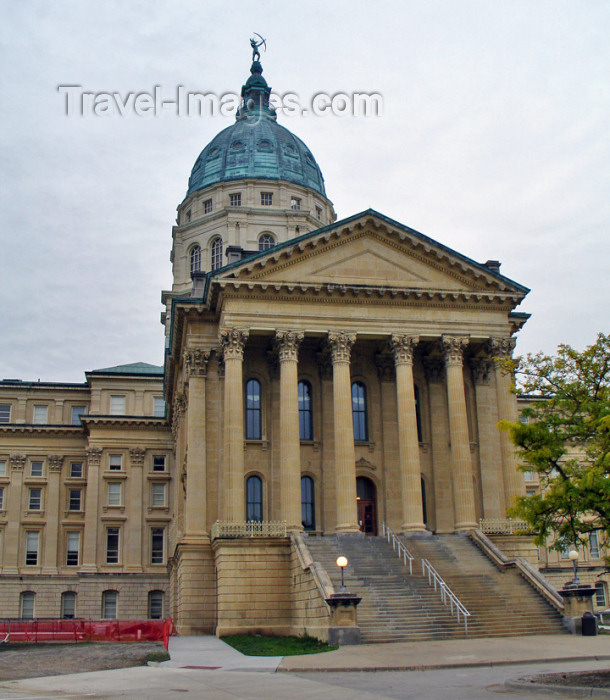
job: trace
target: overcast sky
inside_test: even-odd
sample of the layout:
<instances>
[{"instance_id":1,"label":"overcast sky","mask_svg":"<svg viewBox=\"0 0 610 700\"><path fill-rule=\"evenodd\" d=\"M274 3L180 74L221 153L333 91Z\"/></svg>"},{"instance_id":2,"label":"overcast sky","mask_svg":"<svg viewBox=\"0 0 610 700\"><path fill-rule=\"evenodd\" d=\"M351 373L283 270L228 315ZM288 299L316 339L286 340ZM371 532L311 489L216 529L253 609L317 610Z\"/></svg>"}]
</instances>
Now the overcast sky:
<instances>
[{"instance_id":1,"label":"overcast sky","mask_svg":"<svg viewBox=\"0 0 610 700\"><path fill-rule=\"evenodd\" d=\"M553 351L561 341L582 348L594 341L597 331L609 331L610 322L610 2L587 0L484 0L304 2L133 1L124 2L0 0L1 67L1 211L0 268L2 291L0 377L50 381L82 381L86 370L137 361L163 364L160 292L171 286L171 228L197 155L215 134L234 120L230 117L186 117L166 108L161 115L67 116L59 85L81 85L85 92L151 93L158 84L165 99L172 99L179 85L192 92L237 93L250 73L249 38L257 31L267 39L268 51L261 56L266 78L277 93L295 92L304 103L317 93L378 92L384 97L383 117L280 117L280 121L308 144L321 168L339 219L371 207L478 261L500 259L503 273L532 290L519 309L534 314L519 335L518 352Z\"/></svg>"}]
</instances>

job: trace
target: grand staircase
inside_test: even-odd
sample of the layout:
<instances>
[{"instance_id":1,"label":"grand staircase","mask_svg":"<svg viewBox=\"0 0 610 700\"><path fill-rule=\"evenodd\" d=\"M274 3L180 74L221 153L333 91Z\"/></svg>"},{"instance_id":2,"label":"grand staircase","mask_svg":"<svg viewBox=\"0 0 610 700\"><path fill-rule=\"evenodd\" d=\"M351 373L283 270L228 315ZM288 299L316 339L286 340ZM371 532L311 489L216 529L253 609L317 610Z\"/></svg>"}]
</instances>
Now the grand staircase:
<instances>
[{"instance_id":1,"label":"grand staircase","mask_svg":"<svg viewBox=\"0 0 610 700\"><path fill-rule=\"evenodd\" d=\"M310 537L305 540L313 559L323 565L338 591L341 575L336 563L337 556L344 554L350 562L345 570L345 583L348 590L363 597L358 609L358 622L363 643L463 638L465 631L462 618L459 623L421 573L421 558L427 558L471 614L468 620L468 637L491 637L536 634L555 634L564 632L560 614L545 601L513 570L501 572L487 559L467 537L455 535L403 540L415 558L412 575L393 551L391 546L383 537L336 536Z\"/></svg>"}]
</instances>

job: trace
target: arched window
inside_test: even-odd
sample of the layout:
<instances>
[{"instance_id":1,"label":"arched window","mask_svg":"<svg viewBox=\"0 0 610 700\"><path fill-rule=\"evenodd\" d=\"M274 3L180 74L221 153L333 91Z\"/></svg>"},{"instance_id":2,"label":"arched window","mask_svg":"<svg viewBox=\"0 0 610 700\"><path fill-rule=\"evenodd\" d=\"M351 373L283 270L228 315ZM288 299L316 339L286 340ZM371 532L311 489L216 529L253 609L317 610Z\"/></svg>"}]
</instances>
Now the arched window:
<instances>
[{"instance_id":1,"label":"arched window","mask_svg":"<svg viewBox=\"0 0 610 700\"><path fill-rule=\"evenodd\" d=\"M269 249L275 245L275 240L272 234L268 233L263 233L259 238L258 247L260 251L264 251Z\"/></svg>"},{"instance_id":2,"label":"arched window","mask_svg":"<svg viewBox=\"0 0 610 700\"><path fill-rule=\"evenodd\" d=\"M308 441L313 440L313 432L312 395L312 391L310 383L306 381L299 381L298 386L299 427L300 435L300 440L304 440Z\"/></svg>"},{"instance_id":3,"label":"arched window","mask_svg":"<svg viewBox=\"0 0 610 700\"><path fill-rule=\"evenodd\" d=\"M301 496L302 518L302 525L305 530L315 530L315 499L314 482L312 478L308 476L301 477Z\"/></svg>"},{"instance_id":4,"label":"arched window","mask_svg":"<svg viewBox=\"0 0 610 700\"><path fill-rule=\"evenodd\" d=\"M190 274L192 279L194 273L201 271L201 247L197 244L191 247L190 254Z\"/></svg>"},{"instance_id":5,"label":"arched window","mask_svg":"<svg viewBox=\"0 0 610 700\"><path fill-rule=\"evenodd\" d=\"M65 619L74 619L76 611L76 592L66 591L61 594L61 617Z\"/></svg>"},{"instance_id":6,"label":"arched window","mask_svg":"<svg viewBox=\"0 0 610 700\"><path fill-rule=\"evenodd\" d=\"M247 479L246 486L246 520L249 521L262 522L263 518L262 480L257 476L251 476Z\"/></svg>"},{"instance_id":7,"label":"arched window","mask_svg":"<svg viewBox=\"0 0 610 700\"><path fill-rule=\"evenodd\" d=\"M261 386L259 381L255 379L249 379L246 384L246 439L252 439L259 440L262 436L262 431Z\"/></svg>"},{"instance_id":8,"label":"arched window","mask_svg":"<svg viewBox=\"0 0 610 700\"><path fill-rule=\"evenodd\" d=\"M164 597L164 592L160 590L154 590L149 592L148 597L148 611L149 619L162 619L163 615Z\"/></svg>"},{"instance_id":9,"label":"arched window","mask_svg":"<svg viewBox=\"0 0 610 700\"><path fill-rule=\"evenodd\" d=\"M417 426L418 442L423 442L422 431L421 411L420 394L418 386L414 384L414 390L416 410L416 420Z\"/></svg>"},{"instance_id":10,"label":"arched window","mask_svg":"<svg viewBox=\"0 0 610 700\"><path fill-rule=\"evenodd\" d=\"M23 619L34 619L34 608L35 598L36 594L30 590L25 592L21 593L20 600L20 617Z\"/></svg>"},{"instance_id":11,"label":"arched window","mask_svg":"<svg viewBox=\"0 0 610 700\"><path fill-rule=\"evenodd\" d=\"M215 270L222 267L223 244L221 237L216 237L213 241L211 245L211 270Z\"/></svg>"},{"instance_id":12,"label":"arched window","mask_svg":"<svg viewBox=\"0 0 610 700\"><path fill-rule=\"evenodd\" d=\"M366 396L366 390L365 385L361 382L357 381L352 384L352 409L354 437L354 441L368 441L367 413Z\"/></svg>"},{"instance_id":13,"label":"arched window","mask_svg":"<svg viewBox=\"0 0 610 700\"><path fill-rule=\"evenodd\" d=\"M102 619L117 619L118 597L118 592L115 590L107 590L102 593Z\"/></svg>"}]
</instances>

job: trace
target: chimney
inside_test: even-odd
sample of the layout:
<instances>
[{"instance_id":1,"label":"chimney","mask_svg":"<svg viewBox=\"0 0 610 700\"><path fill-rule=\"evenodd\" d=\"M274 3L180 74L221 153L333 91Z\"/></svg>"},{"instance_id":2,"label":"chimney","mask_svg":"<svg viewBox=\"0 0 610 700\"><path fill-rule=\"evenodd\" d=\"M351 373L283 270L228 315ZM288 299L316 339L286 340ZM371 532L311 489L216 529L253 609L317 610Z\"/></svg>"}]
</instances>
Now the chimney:
<instances>
[{"instance_id":1,"label":"chimney","mask_svg":"<svg viewBox=\"0 0 610 700\"><path fill-rule=\"evenodd\" d=\"M491 272L499 273L501 265L500 261L496 260L487 260L484 264L484 266L488 268Z\"/></svg>"}]
</instances>

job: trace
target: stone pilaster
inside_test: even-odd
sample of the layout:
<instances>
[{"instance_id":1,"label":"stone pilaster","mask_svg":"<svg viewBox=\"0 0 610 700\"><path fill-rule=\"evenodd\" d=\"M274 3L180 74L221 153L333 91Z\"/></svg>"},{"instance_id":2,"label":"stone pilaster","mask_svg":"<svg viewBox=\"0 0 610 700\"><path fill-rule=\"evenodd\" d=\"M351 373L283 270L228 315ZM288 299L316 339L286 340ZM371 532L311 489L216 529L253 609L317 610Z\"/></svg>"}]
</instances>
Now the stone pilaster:
<instances>
[{"instance_id":1,"label":"stone pilaster","mask_svg":"<svg viewBox=\"0 0 610 700\"><path fill-rule=\"evenodd\" d=\"M60 504L59 505L61 473L64 459L63 455L52 455L48 457L48 483L46 497L44 506L46 515L45 536L45 541L42 574L56 574L58 570L57 566Z\"/></svg>"},{"instance_id":2,"label":"stone pilaster","mask_svg":"<svg viewBox=\"0 0 610 700\"><path fill-rule=\"evenodd\" d=\"M222 520L233 521L245 521L244 466L244 420L243 397L243 358L245 345L249 334L247 329L232 328L220 330L219 338L223 351L225 372L224 385L224 444L223 465L226 475L224 494Z\"/></svg>"},{"instance_id":3,"label":"stone pilaster","mask_svg":"<svg viewBox=\"0 0 610 700\"><path fill-rule=\"evenodd\" d=\"M500 443L504 484L505 502L506 507L512 506L516 497L525 495L525 485L523 473L517 470L517 463L513 446L508 433L500 430ZM516 398L512 390L512 380L510 374L503 370L499 362L494 362L495 372L498 417L499 421L506 420L512 422L517 421L518 417ZM511 338L490 338L489 344L491 355L500 360L510 358L515 345L515 340Z\"/></svg>"},{"instance_id":4,"label":"stone pilaster","mask_svg":"<svg viewBox=\"0 0 610 700\"><path fill-rule=\"evenodd\" d=\"M22 516L21 511L23 480L24 469L27 459L25 455L12 454L9 459L10 469L10 485L8 489L6 509L7 521L4 533L4 558L3 573L10 574L18 574L19 566L24 564L24 561L19 562L20 526Z\"/></svg>"},{"instance_id":5,"label":"stone pilaster","mask_svg":"<svg viewBox=\"0 0 610 700\"><path fill-rule=\"evenodd\" d=\"M186 350L184 358L188 376L187 451L187 469L188 479L186 493L185 516L185 529L186 541L192 542L209 538L207 531L207 474L206 435L206 385L207 369L210 352L198 348Z\"/></svg>"},{"instance_id":6,"label":"stone pilaster","mask_svg":"<svg viewBox=\"0 0 610 700\"><path fill-rule=\"evenodd\" d=\"M126 484L127 491L128 515L126 535L125 570L130 573L142 572L143 534L143 470L145 455L145 450L141 448L131 448L129 452L130 465L129 478Z\"/></svg>"},{"instance_id":7,"label":"stone pilaster","mask_svg":"<svg viewBox=\"0 0 610 700\"><path fill-rule=\"evenodd\" d=\"M284 330L276 330L275 337L280 365L280 414L279 418L280 460L280 493L281 519L286 521L288 531L302 531L301 514L301 485L300 444L298 402L298 350L304 336L303 332Z\"/></svg>"},{"instance_id":8,"label":"stone pilaster","mask_svg":"<svg viewBox=\"0 0 610 700\"><path fill-rule=\"evenodd\" d=\"M83 572L93 573L97 571L97 546L99 511L99 492L100 478L99 471L101 462L102 450L96 447L86 449L87 463L87 483L85 507L85 527L83 547L83 563L81 568Z\"/></svg>"},{"instance_id":9,"label":"stone pilaster","mask_svg":"<svg viewBox=\"0 0 610 700\"><path fill-rule=\"evenodd\" d=\"M399 461L400 468L403 514L401 530L405 532L422 532L426 529L423 520L423 510L421 492L421 471L414 385L413 378L413 356L414 350L419 341L419 337L395 334L390 337L393 351L396 375L397 410Z\"/></svg>"},{"instance_id":10,"label":"stone pilaster","mask_svg":"<svg viewBox=\"0 0 610 700\"><path fill-rule=\"evenodd\" d=\"M463 349L468 343L468 338L456 336L443 336L442 340L447 380L447 392L449 415L449 427L451 446L451 456L455 513L455 531L466 531L477 527L471 457L463 374Z\"/></svg>"},{"instance_id":11,"label":"stone pilaster","mask_svg":"<svg viewBox=\"0 0 610 700\"><path fill-rule=\"evenodd\" d=\"M336 532L359 532L357 512L355 456L351 396L350 357L352 347L356 339L356 333L336 332L329 332L328 339L331 350L333 370L333 393L335 460L337 516Z\"/></svg>"}]
</instances>

